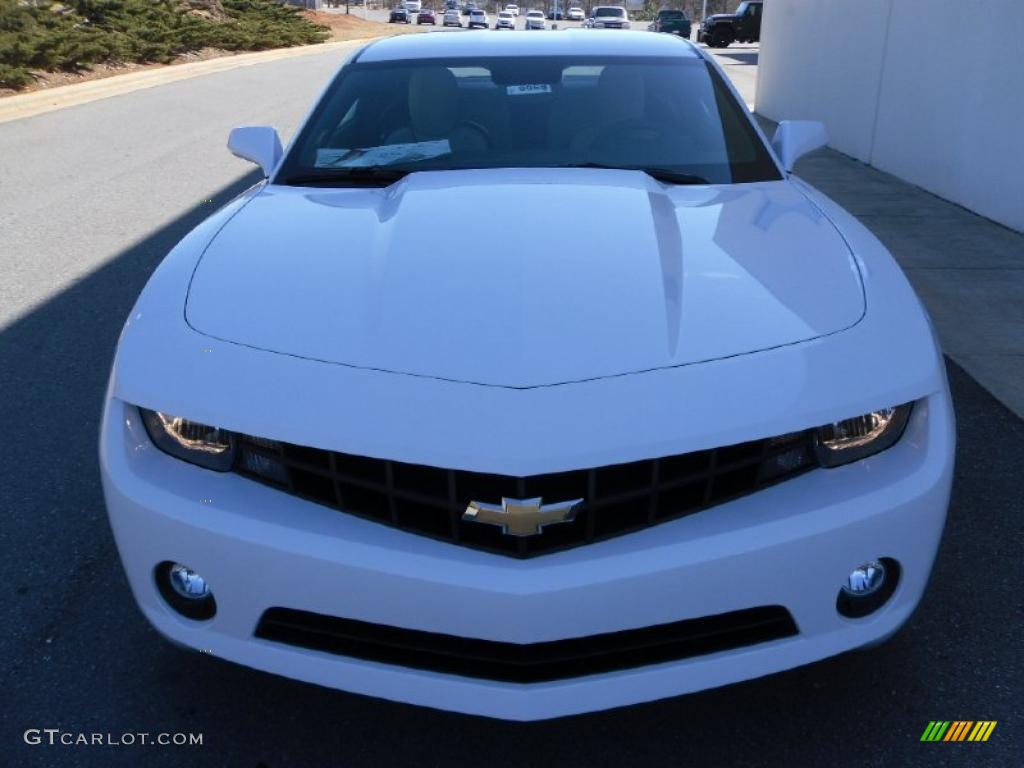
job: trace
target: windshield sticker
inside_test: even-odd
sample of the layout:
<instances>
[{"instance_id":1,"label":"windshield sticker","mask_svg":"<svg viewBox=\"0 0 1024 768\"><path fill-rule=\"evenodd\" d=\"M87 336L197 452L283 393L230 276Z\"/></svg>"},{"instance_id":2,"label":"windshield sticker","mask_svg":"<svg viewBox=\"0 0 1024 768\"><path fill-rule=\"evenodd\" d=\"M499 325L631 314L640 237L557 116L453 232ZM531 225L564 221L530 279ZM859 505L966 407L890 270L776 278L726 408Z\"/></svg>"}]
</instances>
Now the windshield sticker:
<instances>
[{"instance_id":1,"label":"windshield sticker","mask_svg":"<svg viewBox=\"0 0 1024 768\"><path fill-rule=\"evenodd\" d=\"M451 148L448 139L397 144L358 149L318 148L315 164L315 168L343 168L373 166L383 166L399 163L420 161L451 153Z\"/></svg>"},{"instance_id":2,"label":"windshield sticker","mask_svg":"<svg viewBox=\"0 0 1024 768\"><path fill-rule=\"evenodd\" d=\"M523 84L519 85L513 85L507 86L507 95L513 96L520 95L541 94L552 93L552 88L550 84Z\"/></svg>"}]
</instances>

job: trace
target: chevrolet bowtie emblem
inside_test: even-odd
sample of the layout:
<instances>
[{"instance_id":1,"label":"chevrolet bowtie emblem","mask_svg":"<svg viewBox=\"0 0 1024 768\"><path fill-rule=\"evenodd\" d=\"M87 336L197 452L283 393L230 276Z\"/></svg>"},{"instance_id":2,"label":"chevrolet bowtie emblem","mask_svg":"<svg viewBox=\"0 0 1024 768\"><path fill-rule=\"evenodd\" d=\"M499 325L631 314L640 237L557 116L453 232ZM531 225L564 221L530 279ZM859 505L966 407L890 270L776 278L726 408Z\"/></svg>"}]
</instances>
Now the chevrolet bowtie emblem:
<instances>
[{"instance_id":1,"label":"chevrolet bowtie emblem","mask_svg":"<svg viewBox=\"0 0 1024 768\"><path fill-rule=\"evenodd\" d=\"M503 498L501 505L497 505L474 501L469 504L462 517L463 520L500 526L504 534L521 537L538 535L546 525L574 521L578 506L582 504L583 498L546 505L542 504L542 498L524 499Z\"/></svg>"}]
</instances>

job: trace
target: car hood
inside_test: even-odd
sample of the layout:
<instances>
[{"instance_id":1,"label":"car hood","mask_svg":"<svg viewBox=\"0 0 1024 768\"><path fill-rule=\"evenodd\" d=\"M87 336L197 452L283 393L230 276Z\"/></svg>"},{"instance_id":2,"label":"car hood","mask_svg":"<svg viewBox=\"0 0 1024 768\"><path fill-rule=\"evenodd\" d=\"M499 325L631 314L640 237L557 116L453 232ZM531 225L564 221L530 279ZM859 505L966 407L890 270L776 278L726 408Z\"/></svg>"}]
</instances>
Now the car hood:
<instances>
[{"instance_id":1,"label":"car hood","mask_svg":"<svg viewBox=\"0 0 1024 768\"><path fill-rule=\"evenodd\" d=\"M735 14L714 14L708 16L705 21L708 22L712 22L724 20L734 20L739 17Z\"/></svg>"},{"instance_id":2,"label":"car hood","mask_svg":"<svg viewBox=\"0 0 1024 768\"><path fill-rule=\"evenodd\" d=\"M204 335L264 350L355 367L504 387L546 386L709 361L809 340L856 325L865 309L859 272L846 244L829 220L789 181L721 186L668 186L638 171L513 169L415 173L386 189L317 189L268 186L235 215L211 241L196 268L186 301L186 322Z\"/></svg>"}]
</instances>

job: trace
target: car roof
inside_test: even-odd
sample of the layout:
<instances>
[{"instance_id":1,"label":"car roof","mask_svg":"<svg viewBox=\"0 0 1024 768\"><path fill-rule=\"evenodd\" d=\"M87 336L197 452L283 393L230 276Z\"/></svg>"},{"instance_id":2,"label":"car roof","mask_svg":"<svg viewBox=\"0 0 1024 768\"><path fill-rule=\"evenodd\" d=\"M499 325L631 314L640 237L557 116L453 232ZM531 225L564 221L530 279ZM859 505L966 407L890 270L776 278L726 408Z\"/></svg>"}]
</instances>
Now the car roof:
<instances>
[{"instance_id":1,"label":"car roof","mask_svg":"<svg viewBox=\"0 0 1024 768\"><path fill-rule=\"evenodd\" d=\"M607 30L597 34L590 30L568 29L555 31L539 36L516 35L424 34L400 35L376 41L364 48L356 60L361 63L440 58L513 56L637 56L699 58L699 54L691 43L670 35L642 34L631 31Z\"/></svg>"}]
</instances>

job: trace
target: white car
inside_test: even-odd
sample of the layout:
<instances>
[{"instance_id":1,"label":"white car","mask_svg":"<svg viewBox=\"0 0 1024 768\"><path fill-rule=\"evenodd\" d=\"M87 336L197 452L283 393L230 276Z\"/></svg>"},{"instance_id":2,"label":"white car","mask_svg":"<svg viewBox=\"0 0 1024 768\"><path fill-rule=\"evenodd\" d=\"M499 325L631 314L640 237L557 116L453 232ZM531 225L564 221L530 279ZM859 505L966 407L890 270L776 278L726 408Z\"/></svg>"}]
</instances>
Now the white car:
<instances>
[{"instance_id":1,"label":"white car","mask_svg":"<svg viewBox=\"0 0 1024 768\"><path fill-rule=\"evenodd\" d=\"M582 8L578 7L570 7L566 14L566 19L573 21L583 21L585 18L585 14Z\"/></svg>"},{"instance_id":2,"label":"white car","mask_svg":"<svg viewBox=\"0 0 1024 768\"><path fill-rule=\"evenodd\" d=\"M513 16L518 17L520 11L518 5L511 4L506 5L504 10L510 12Z\"/></svg>"},{"instance_id":3,"label":"white car","mask_svg":"<svg viewBox=\"0 0 1024 768\"><path fill-rule=\"evenodd\" d=\"M527 12L525 19L525 30L533 30L538 29L542 30L546 29L546 22L543 12L538 10L531 10Z\"/></svg>"},{"instance_id":4,"label":"white car","mask_svg":"<svg viewBox=\"0 0 1024 768\"><path fill-rule=\"evenodd\" d=\"M585 26L590 28L611 29L631 29L631 24L626 9L621 6L598 6L592 9L591 17L585 22Z\"/></svg>"},{"instance_id":5,"label":"white car","mask_svg":"<svg viewBox=\"0 0 1024 768\"><path fill-rule=\"evenodd\" d=\"M284 154L272 127L237 127L227 144L268 176L187 234L150 277L121 332L105 401L100 442L101 475L112 528L133 595L150 623L171 640L256 669L373 696L489 717L532 720L632 704L768 675L884 640L909 619L926 587L948 510L954 451L954 421L943 361L924 308L886 248L855 218L791 172L797 157L825 141L820 123L782 122L770 145L714 60L692 44L669 36L571 30L548 36L406 35L370 42L342 67ZM515 212L532 226L495 228L492 216L465 216L457 228L438 226L437 209ZM565 227L566 201L610 226ZM874 663L895 664L910 648Z\"/></svg>"},{"instance_id":6,"label":"white car","mask_svg":"<svg viewBox=\"0 0 1024 768\"><path fill-rule=\"evenodd\" d=\"M495 25L495 30L508 29L515 30L515 16L512 12L505 10L498 13Z\"/></svg>"},{"instance_id":7,"label":"white car","mask_svg":"<svg viewBox=\"0 0 1024 768\"><path fill-rule=\"evenodd\" d=\"M462 25L460 11L456 8L449 8L445 10L443 17L443 26L454 26L461 27Z\"/></svg>"},{"instance_id":8,"label":"white car","mask_svg":"<svg viewBox=\"0 0 1024 768\"><path fill-rule=\"evenodd\" d=\"M422 4L421 0L405 0L404 5L406 9L410 14L417 13L422 9Z\"/></svg>"},{"instance_id":9,"label":"white car","mask_svg":"<svg viewBox=\"0 0 1024 768\"><path fill-rule=\"evenodd\" d=\"M467 28L471 29L476 28L487 28L489 23L488 16L484 10L478 9L472 9L469 14L467 25Z\"/></svg>"}]
</instances>

